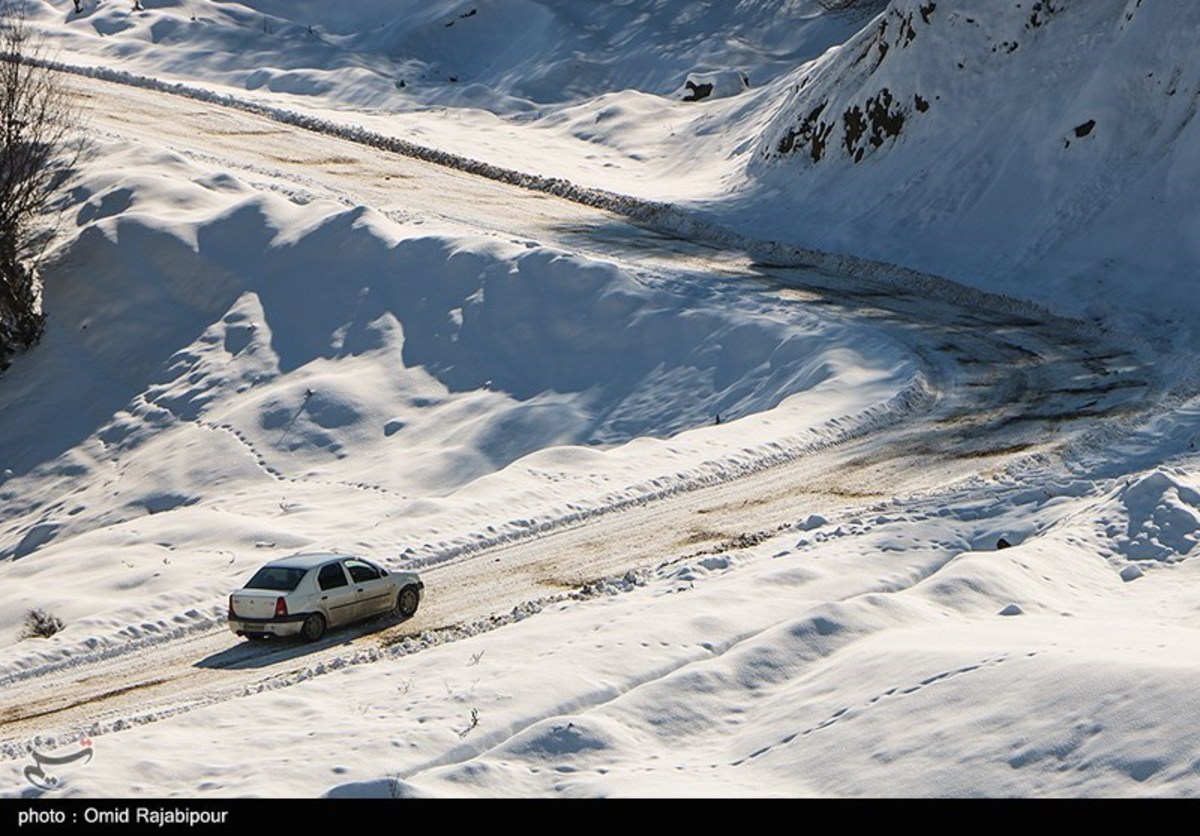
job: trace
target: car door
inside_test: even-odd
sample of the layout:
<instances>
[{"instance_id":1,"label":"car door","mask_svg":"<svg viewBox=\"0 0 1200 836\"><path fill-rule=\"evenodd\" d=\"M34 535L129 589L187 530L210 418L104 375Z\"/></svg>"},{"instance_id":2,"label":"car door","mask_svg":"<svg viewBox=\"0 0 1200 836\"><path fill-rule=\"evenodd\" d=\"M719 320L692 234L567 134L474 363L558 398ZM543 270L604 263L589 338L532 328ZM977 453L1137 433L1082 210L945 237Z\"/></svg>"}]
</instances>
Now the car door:
<instances>
[{"instance_id":1,"label":"car door","mask_svg":"<svg viewBox=\"0 0 1200 836\"><path fill-rule=\"evenodd\" d=\"M331 625L342 624L352 621L357 617L358 603L358 595L355 586L351 584L341 561L335 561L321 566L317 577L318 595L328 614Z\"/></svg>"},{"instance_id":2,"label":"car door","mask_svg":"<svg viewBox=\"0 0 1200 836\"><path fill-rule=\"evenodd\" d=\"M348 559L344 561L357 596L357 604L356 617L363 618L387 611L393 606L391 582L382 574L380 569L364 561L356 559Z\"/></svg>"}]
</instances>

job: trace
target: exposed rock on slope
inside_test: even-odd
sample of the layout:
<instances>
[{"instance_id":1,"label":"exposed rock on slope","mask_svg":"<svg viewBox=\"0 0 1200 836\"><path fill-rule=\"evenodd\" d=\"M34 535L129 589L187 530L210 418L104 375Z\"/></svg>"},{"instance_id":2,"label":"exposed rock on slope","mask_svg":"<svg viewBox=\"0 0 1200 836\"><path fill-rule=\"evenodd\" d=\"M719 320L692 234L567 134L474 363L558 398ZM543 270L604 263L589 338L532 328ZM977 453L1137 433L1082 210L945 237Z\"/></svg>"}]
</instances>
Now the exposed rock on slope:
<instances>
[{"instance_id":1,"label":"exposed rock on slope","mask_svg":"<svg viewBox=\"0 0 1200 836\"><path fill-rule=\"evenodd\" d=\"M762 136L748 172L758 187L744 203L757 233L892 261L1088 313L1105 314L1118 293L1124 307L1162 318L1161 310L1194 308L1182 276L1194 276L1200 257L1200 215L1191 196L1200 182L1200 132L1194 119L1200 103L1200 65L1195 60L1195 32L1200 31L1200 6L1177 0L1149 3L1138 0L961 0L896 0L854 38L795 72L782 103ZM1142 238L1158 242L1152 250L1136 245Z\"/></svg>"}]
</instances>

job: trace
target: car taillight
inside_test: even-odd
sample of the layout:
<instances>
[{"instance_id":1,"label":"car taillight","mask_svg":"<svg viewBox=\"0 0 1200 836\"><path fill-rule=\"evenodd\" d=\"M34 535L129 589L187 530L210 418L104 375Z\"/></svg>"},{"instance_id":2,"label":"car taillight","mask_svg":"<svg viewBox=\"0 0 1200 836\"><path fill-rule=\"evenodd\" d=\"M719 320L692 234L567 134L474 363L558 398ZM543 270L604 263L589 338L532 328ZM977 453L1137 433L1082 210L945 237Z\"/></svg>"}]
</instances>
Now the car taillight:
<instances>
[{"instance_id":1,"label":"car taillight","mask_svg":"<svg viewBox=\"0 0 1200 836\"><path fill-rule=\"evenodd\" d=\"M284 597L278 597L275 608L275 618L287 617L288 613L286 601Z\"/></svg>"}]
</instances>

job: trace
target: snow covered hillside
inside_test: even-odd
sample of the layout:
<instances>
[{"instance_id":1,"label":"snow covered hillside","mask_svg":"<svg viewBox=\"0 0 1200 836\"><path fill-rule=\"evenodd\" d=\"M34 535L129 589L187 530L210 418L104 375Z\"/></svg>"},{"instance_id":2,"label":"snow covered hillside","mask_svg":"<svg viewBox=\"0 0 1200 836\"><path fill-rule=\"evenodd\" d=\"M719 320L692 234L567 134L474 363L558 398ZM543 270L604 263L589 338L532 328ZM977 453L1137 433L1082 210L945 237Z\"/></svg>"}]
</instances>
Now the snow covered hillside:
<instances>
[{"instance_id":1,"label":"snow covered hillside","mask_svg":"<svg viewBox=\"0 0 1200 836\"><path fill-rule=\"evenodd\" d=\"M1105 319L1130 308L1158 325L1184 330L1192 339L1200 245L1200 213L1193 195L1200 182L1200 63L1195 60L1200 7L1182 0L1087 0L943 2L899 0L847 44L792 74L785 99L765 132L749 170L756 186L735 199L746 207L740 223L758 233L877 257Z\"/></svg>"},{"instance_id":2,"label":"snow covered hillside","mask_svg":"<svg viewBox=\"0 0 1200 836\"><path fill-rule=\"evenodd\" d=\"M708 217L752 235L887 261L1041 302L1072 315L1112 319L1114 306L1131 324L1190 341L1194 294L1174 277L1195 267L1200 216L1191 195L1200 178L1196 121L1200 80L1193 48L1200 12L1185 0L958 0L902 0L857 4L844 12L826 13L815 0L759 0L734 4L541 2L352 3L156 0L133 14L118 2L87 3L79 16L65 2L28 3L64 60L211 86L257 100L339 114L338 118L506 166L643 196L683 201ZM683 102L689 78L714 85L714 95L701 102ZM745 75L749 88L723 80Z\"/></svg>"},{"instance_id":3,"label":"snow covered hillside","mask_svg":"<svg viewBox=\"0 0 1200 836\"><path fill-rule=\"evenodd\" d=\"M1194 365L1200 263L1199 6L1179 0L883 0L832 13L817 1L584 0L142 0L143 9L112 0L25 0L87 122L85 150L55 211L62 231L45 269L46 337L0 377L0 796L38 796L22 771L32 754L94 746L92 763L62 769L64 796L1193 795L1200 793L1200 736L1192 723L1200 632L1200 379ZM428 595L412 620L378 619L308 644L240 642L224 627L227 595L267 559L311 549L348 551L422 574Z\"/></svg>"},{"instance_id":4,"label":"snow covered hillside","mask_svg":"<svg viewBox=\"0 0 1200 836\"><path fill-rule=\"evenodd\" d=\"M528 113L543 105L575 101L625 89L682 98L688 73L742 71L755 88L849 37L862 25L864 14L825 15L816 0L752 0L740 3L595 3L590 0L445 0L361 0L335 4L313 0L151 0L136 14L119 2L88 2L82 15L73 14L70 4L40 0L34 5L43 24L54 26L65 47L102 58L110 65L188 79L199 77L236 87L329 98L357 108L402 108L419 104L480 108L503 114Z\"/></svg>"}]
</instances>

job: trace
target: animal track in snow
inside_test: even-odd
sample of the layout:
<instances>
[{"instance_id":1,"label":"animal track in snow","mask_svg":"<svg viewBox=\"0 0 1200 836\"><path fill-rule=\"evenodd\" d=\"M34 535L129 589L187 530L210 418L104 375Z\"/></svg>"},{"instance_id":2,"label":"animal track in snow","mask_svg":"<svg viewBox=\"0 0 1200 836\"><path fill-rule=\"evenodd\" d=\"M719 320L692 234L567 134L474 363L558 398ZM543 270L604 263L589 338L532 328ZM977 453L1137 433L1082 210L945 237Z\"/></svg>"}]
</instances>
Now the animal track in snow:
<instances>
[{"instance_id":1,"label":"animal track in snow","mask_svg":"<svg viewBox=\"0 0 1200 836\"><path fill-rule=\"evenodd\" d=\"M892 687L874 696L857 706L844 706L834 711L823 720L797 733L792 733L782 738L777 742L760 748L745 757L732 762L730 766L739 766L750 760L756 759L778 747L788 745L797 739L859 716L865 711L886 700L911 695L933 685L974 671L997 666L1008 659L1007 653L986 658L977 663L965 665L935 674L907 687Z\"/></svg>"}]
</instances>

